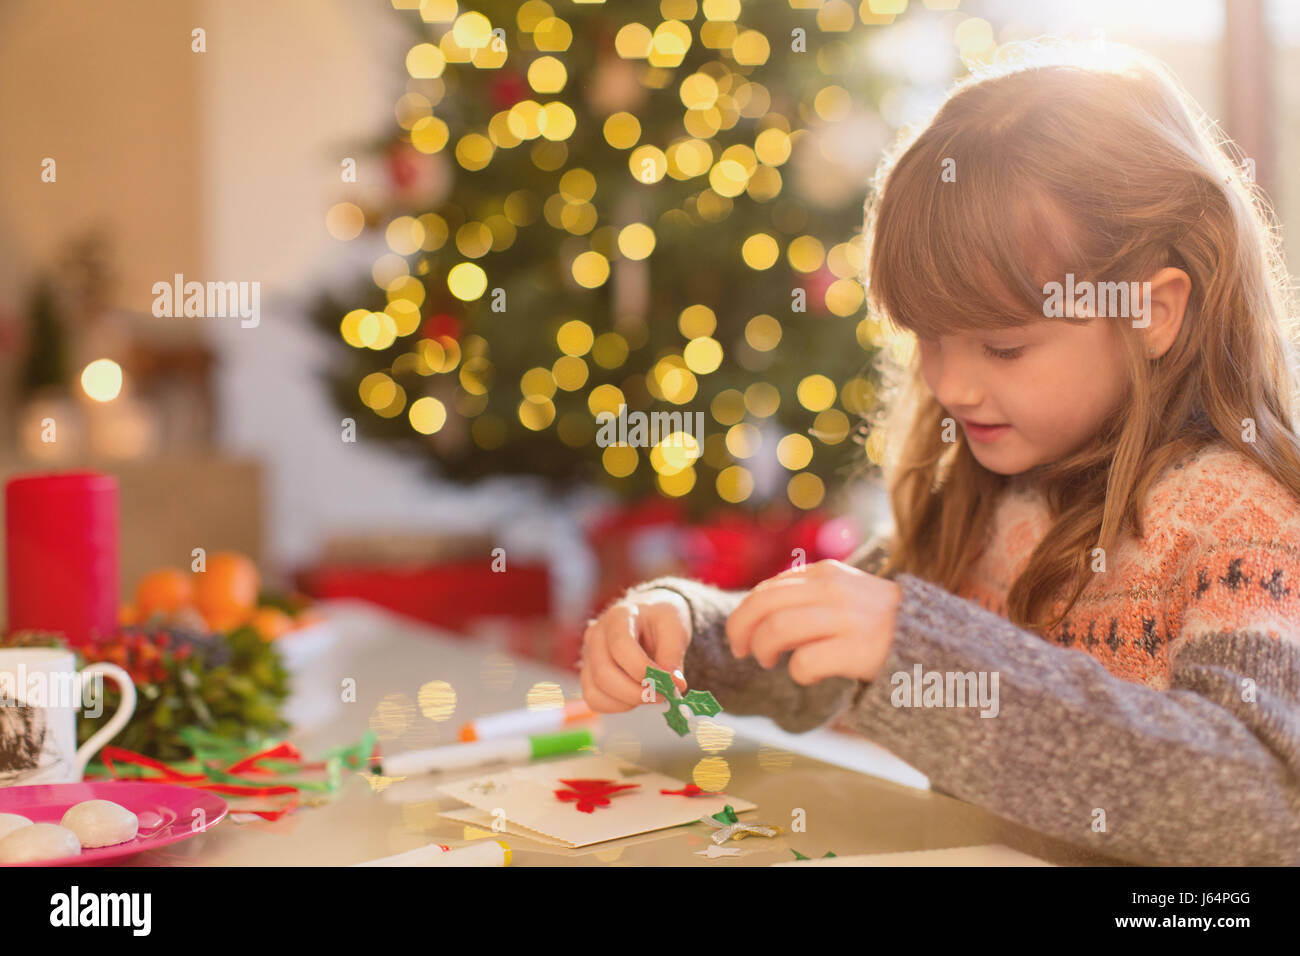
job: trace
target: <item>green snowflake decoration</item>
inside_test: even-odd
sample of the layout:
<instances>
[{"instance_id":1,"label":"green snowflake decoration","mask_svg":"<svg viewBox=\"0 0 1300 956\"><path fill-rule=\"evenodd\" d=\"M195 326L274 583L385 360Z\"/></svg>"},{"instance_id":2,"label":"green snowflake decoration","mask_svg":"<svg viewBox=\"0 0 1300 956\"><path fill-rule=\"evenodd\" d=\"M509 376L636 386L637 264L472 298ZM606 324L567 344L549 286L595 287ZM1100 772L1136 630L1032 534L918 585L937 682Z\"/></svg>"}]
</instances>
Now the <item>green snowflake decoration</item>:
<instances>
[{"instance_id":1,"label":"green snowflake decoration","mask_svg":"<svg viewBox=\"0 0 1300 956\"><path fill-rule=\"evenodd\" d=\"M712 694L706 691L690 690L683 696L679 696L675 685L669 673L647 665L645 678L652 681L657 691L670 703L665 715L666 723L680 736L685 736L690 731L687 720L680 710L680 705L685 704L696 716L714 716L723 710Z\"/></svg>"}]
</instances>

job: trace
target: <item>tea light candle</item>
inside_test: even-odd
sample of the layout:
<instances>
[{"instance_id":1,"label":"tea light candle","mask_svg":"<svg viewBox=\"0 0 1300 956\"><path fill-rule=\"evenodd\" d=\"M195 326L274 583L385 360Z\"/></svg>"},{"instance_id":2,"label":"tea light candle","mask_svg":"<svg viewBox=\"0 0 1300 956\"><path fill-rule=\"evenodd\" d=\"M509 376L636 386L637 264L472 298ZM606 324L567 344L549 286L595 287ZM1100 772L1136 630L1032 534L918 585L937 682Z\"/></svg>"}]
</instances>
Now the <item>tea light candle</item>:
<instances>
[{"instance_id":1,"label":"tea light candle","mask_svg":"<svg viewBox=\"0 0 1300 956\"><path fill-rule=\"evenodd\" d=\"M9 630L36 629L62 632L72 646L82 646L108 636L115 630L118 610L118 486L115 477L91 472L77 472L25 476L12 479L6 486L6 559Z\"/></svg>"}]
</instances>

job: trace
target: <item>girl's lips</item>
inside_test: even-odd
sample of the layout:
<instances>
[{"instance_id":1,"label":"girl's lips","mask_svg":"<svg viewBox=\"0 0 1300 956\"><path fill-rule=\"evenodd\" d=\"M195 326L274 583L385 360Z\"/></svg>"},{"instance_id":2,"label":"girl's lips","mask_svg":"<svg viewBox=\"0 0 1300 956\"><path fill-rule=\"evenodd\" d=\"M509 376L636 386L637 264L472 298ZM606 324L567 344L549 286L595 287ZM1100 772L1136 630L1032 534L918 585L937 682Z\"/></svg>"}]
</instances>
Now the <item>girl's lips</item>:
<instances>
[{"instance_id":1,"label":"girl's lips","mask_svg":"<svg viewBox=\"0 0 1300 956\"><path fill-rule=\"evenodd\" d=\"M987 425L980 425L963 419L963 425L969 437L978 441L987 442L998 438L1010 428L1009 424Z\"/></svg>"}]
</instances>

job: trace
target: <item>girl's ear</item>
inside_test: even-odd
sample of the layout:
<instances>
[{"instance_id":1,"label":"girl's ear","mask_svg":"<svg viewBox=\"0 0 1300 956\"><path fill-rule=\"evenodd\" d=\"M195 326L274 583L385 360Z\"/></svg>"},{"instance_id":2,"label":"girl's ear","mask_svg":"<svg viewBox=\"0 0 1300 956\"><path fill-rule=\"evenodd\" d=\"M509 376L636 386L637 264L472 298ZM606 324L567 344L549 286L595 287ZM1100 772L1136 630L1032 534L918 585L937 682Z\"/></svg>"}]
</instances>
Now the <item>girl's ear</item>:
<instances>
[{"instance_id":1,"label":"girl's ear","mask_svg":"<svg viewBox=\"0 0 1300 956\"><path fill-rule=\"evenodd\" d=\"M1186 271L1173 267L1166 267L1154 274L1149 281L1150 287L1150 314L1146 317L1149 323L1144 332L1144 342L1149 358L1156 358L1164 354L1176 339L1183 321L1191 289L1191 281Z\"/></svg>"}]
</instances>

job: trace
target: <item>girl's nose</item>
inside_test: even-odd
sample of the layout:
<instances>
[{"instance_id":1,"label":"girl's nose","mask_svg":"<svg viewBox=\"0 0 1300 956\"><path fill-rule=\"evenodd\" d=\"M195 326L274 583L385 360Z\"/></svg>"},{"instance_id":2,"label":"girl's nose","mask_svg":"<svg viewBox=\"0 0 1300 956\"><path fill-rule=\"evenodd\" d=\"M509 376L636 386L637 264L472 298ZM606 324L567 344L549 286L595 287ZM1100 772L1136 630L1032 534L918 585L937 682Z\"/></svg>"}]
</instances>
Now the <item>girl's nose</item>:
<instances>
[{"instance_id":1,"label":"girl's nose","mask_svg":"<svg viewBox=\"0 0 1300 956\"><path fill-rule=\"evenodd\" d=\"M983 400L983 388L976 370L973 365L962 360L951 348L942 357L936 353L930 361L930 374L927 378L937 401L946 408L960 407L973 408L980 406Z\"/></svg>"}]
</instances>

